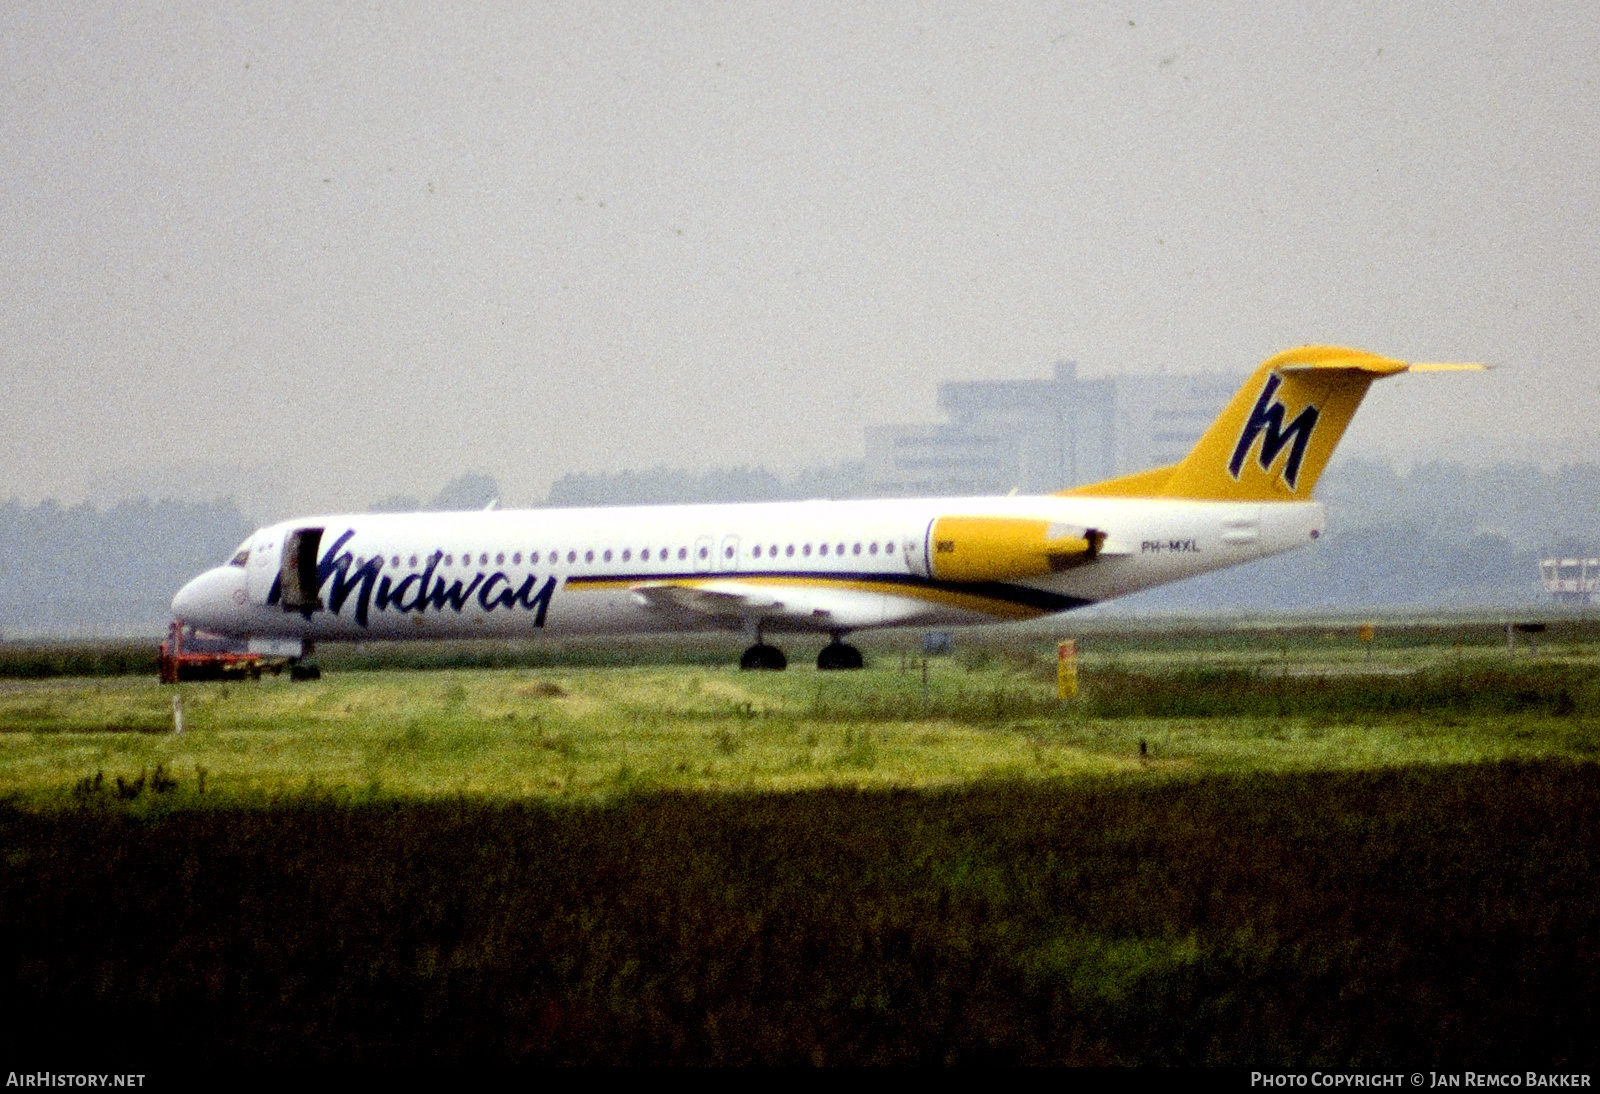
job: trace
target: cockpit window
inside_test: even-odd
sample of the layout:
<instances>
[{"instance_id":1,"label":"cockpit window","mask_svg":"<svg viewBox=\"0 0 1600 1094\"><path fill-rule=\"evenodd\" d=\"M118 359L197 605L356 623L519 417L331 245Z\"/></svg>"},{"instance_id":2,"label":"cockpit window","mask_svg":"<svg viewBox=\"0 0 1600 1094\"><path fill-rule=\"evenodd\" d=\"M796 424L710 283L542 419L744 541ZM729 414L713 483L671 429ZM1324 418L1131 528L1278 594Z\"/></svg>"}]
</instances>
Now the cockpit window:
<instances>
[{"instance_id":1,"label":"cockpit window","mask_svg":"<svg viewBox=\"0 0 1600 1094\"><path fill-rule=\"evenodd\" d=\"M245 541L229 561L228 565L242 567L246 566L250 555L249 546L249 541Z\"/></svg>"}]
</instances>

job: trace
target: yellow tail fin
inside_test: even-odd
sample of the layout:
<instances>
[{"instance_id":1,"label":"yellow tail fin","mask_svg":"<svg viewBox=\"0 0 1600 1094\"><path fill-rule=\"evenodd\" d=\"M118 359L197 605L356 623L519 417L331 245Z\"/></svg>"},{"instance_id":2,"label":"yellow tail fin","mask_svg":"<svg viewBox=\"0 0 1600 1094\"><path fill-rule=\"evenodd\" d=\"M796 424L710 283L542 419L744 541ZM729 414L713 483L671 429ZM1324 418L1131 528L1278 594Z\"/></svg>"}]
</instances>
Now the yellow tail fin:
<instances>
[{"instance_id":1,"label":"yellow tail fin","mask_svg":"<svg viewBox=\"0 0 1600 1094\"><path fill-rule=\"evenodd\" d=\"M1480 369L1481 365L1414 365L1352 349L1324 346L1310 346L1284 351L1261 364L1183 461L1176 464L1061 492L1066 496L1109 496L1253 501L1306 500L1373 380L1411 370Z\"/></svg>"}]
</instances>

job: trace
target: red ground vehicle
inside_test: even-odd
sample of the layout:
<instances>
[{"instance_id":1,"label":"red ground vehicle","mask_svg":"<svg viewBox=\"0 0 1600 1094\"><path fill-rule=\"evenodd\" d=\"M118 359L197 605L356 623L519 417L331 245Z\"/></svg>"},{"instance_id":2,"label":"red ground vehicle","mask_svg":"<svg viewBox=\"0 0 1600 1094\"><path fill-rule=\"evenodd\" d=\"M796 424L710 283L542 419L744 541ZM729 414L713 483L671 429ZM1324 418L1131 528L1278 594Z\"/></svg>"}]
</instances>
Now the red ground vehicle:
<instances>
[{"instance_id":1,"label":"red ground vehicle","mask_svg":"<svg viewBox=\"0 0 1600 1094\"><path fill-rule=\"evenodd\" d=\"M170 624L168 640L160 644L158 656L159 678L162 683L175 683L182 680L258 679L263 671L280 672L282 667L281 661L269 662L259 653L206 650L185 652L183 646L183 625L175 620Z\"/></svg>"}]
</instances>

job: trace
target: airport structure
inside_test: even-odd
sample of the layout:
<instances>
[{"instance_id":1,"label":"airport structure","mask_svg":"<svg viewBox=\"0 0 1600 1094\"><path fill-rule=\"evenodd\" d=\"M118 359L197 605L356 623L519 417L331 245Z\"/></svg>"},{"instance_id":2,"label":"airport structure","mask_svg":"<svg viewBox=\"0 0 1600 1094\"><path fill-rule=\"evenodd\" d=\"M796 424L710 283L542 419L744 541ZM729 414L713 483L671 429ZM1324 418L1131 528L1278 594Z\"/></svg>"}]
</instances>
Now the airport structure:
<instances>
[{"instance_id":1,"label":"airport structure","mask_svg":"<svg viewBox=\"0 0 1600 1094\"><path fill-rule=\"evenodd\" d=\"M866 431L866 465L871 491L881 495L970 495L1050 492L1176 462L1184 457L1239 386L1242 377L1230 374L1128 374L1093 380L1079 379L1075 362L1057 362L1050 380L948 382L939 385L938 404L949 420L945 423L870 427Z\"/></svg>"},{"instance_id":2,"label":"airport structure","mask_svg":"<svg viewBox=\"0 0 1600 1094\"><path fill-rule=\"evenodd\" d=\"M1545 591L1558 603L1592 604L1600 590L1600 558L1549 558L1539 560L1540 572Z\"/></svg>"}]
</instances>

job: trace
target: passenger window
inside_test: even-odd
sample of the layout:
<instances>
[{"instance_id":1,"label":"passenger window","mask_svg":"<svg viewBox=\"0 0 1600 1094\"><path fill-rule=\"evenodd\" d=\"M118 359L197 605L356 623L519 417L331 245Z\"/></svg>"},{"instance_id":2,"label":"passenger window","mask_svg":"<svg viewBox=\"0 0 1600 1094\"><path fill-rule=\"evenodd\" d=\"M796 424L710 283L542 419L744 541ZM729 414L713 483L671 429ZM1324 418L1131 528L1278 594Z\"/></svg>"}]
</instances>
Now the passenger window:
<instances>
[{"instance_id":1,"label":"passenger window","mask_svg":"<svg viewBox=\"0 0 1600 1094\"><path fill-rule=\"evenodd\" d=\"M698 557L703 559L708 557L708 548L703 546L699 548Z\"/></svg>"},{"instance_id":2,"label":"passenger window","mask_svg":"<svg viewBox=\"0 0 1600 1094\"><path fill-rule=\"evenodd\" d=\"M391 560L392 567L396 569L400 568L400 560L398 556L394 556Z\"/></svg>"},{"instance_id":3,"label":"passenger window","mask_svg":"<svg viewBox=\"0 0 1600 1094\"><path fill-rule=\"evenodd\" d=\"M785 550L785 555L788 557L793 557L795 553L795 548L793 544L788 544Z\"/></svg>"},{"instance_id":4,"label":"passenger window","mask_svg":"<svg viewBox=\"0 0 1600 1094\"><path fill-rule=\"evenodd\" d=\"M606 549L603 554L603 561L608 563L612 561L613 554L611 549Z\"/></svg>"},{"instance_id":5,"label":"passenger window","mask_svg":"<svg viewBox=\"0 0 1600 1094\"><path fill-rule=\"evenodd\" d=\"M869 553L872 555L876 555L878 552L878 545L875 541L869 545Z\"/></svg>"},{"instance_id":6,"label":"passenger window","mask_svg":"<svg viewBox=\"0 0 1600 1094\"><path fill-rule=\"evenodd\" d=\"M495 557L495 563L497 566L504 565L505 559L505 555L502 553L498 553Z\"/></svg>"},{"instance_id":7,"label":"passenger window","mask_svg":"<svg viewBox=\"0 0 1600 1094\"><path fill-rule=\"evenodd\" d=\"M758 545L753 548L752 554L754 558L760 558L762 553L762 548Z\"/></svg>"},{"instance_id":8,"label":"passenger window","mask_svg":"<svg viewBox=\"0 0 1600 1094\"><path fill-rule=\"evenodd\" d=\"M685 547L680 547L678 551L678 556L679 560L684 560L687 556L687 551Z\"/></svg>"},{"instance_id":9,"label":"passenger window","mask_svg":"<svg viewBox=\"0 0 1600 1094\"><path fill-rule=\"evenodd\" d=\"M586 550L584 556L586 563L592 563L594 560L594 553L592 549L590 550Z\"/></svg>"},{"instance_id":10,"label":"passenger window","mask_svg":"<svg viewBox=\"0 0 1600 1094\"><path fill-rule=\"evenodd\" d=\"M858 556L862 553L862 545L858 542L852 545L852 554Z\"/></svg>"},{"instance_id":11,"label":"passenger window","mask_svg":"<svg viewBox=\"0 0 1600 1094\"><path fill-rule=\"evenodd\" d=\"M540 560L540 553L537 551L532 551L529 555L529 562L532 566L538 564Z\"/></svg>"},{"instance_id":12,"label":"passenger window","mask_svg":"<svg viewBox=\"0 0 1600 1094\"><path fill-rule=\"evenodd\" d=\"M409 557L409 566L414 569L418 564L418 558L415 554Z\"/></svg>"},{"instance_id":13,"label":"passenger window","mask_svg":"<svg viewBox=\"0 0 1600 1094\"><path fill-rule=\"evenodd\" d=\"M826 556L828 553L828 545L824 543L819 546L819 556Z\"/></svg>"},{"instance_id":14,"label":"passenger window","mask_svg":"<svg viewBox=\"0 0 1600 1094\"><path fill-rule=\"evenodd\" d=\"M646 561L647 563L650 559L650 549L646 548L641 551L641 561Z\"/></svg>"},{"instance_id":15,"label":"passenger window","mask_svg":"<svg viewBox=\"0 0 1600 1094\"><path fill-rule=\"evenodd\" d=\"M624 549L622 552L622 561L627 562L631 560L631 549Z\"/></svg>"},{"instance_id":16,"label":"passenger window","mask_svg":"<svg viewBox=\"0 0 1600 1094\"><path fill-rule=\"evenodd\" d=\"M576 551L569 550L567 554L567 560L569 564L576 562Z\"/></svg>"},{"instance_id":17,"label":"passenger window","mask_svg":"<svg viewBox=\"0 0 1600 1094\"><path fill-rule=\"evenodd\" d=\"M808 543L802 546L802 554L807 557L811 556L812 546Z\"/></svg>"}]
</instances>

